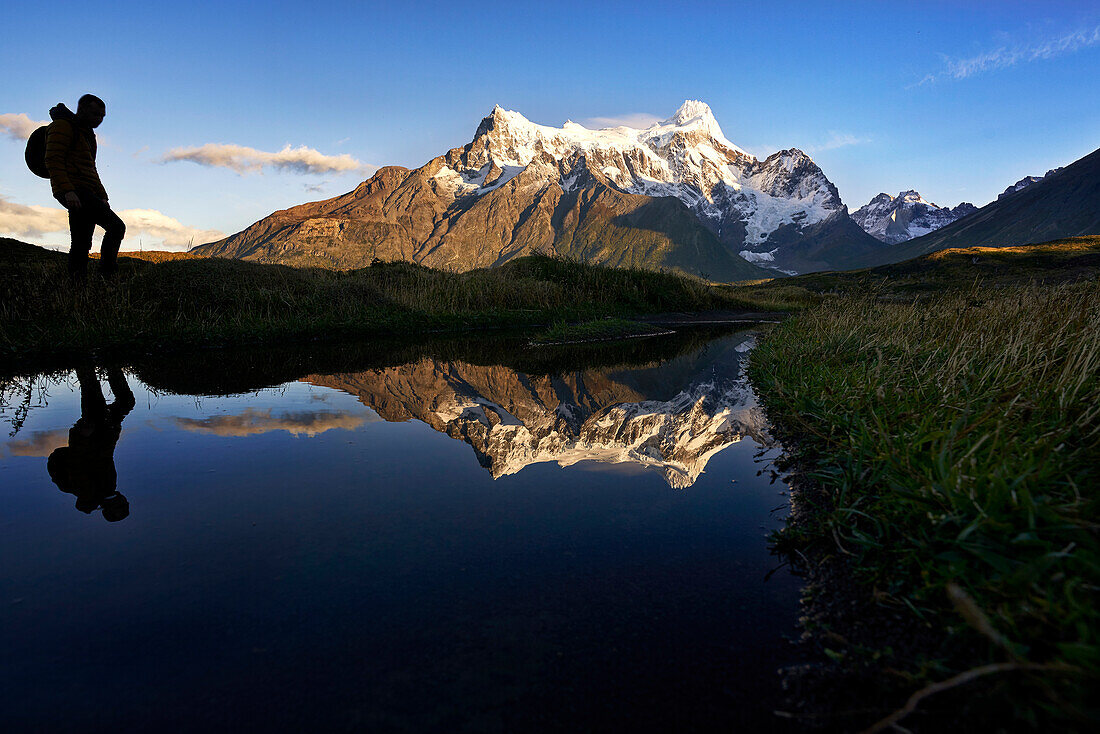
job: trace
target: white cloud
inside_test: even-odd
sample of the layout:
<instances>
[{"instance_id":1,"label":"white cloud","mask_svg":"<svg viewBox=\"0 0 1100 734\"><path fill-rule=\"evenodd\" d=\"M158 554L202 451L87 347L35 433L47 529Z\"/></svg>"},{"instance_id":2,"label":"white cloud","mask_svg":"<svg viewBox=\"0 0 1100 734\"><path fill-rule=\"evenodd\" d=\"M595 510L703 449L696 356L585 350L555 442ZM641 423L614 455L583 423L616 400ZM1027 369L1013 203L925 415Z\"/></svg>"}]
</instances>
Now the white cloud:
<instances>
[{"instance_id":1,"label":"white cloud","mask_svg":"<svg viewBox=\"0 0 1100 734\"><path fill-rule=\"evenodd\" d=\"M39 127L49 124L48 121L35 121L25 114L21 113L5 113L0 115L0 132L9 137L16 140L24 141L28 139L33 131Z\"/></svg>"},{"instance_id":2,"label":"white cloud","mask_svg":"<svg viewBox=\"0 0 1100 734\"><path fill-rule=\"evenodd\" d=\"M665 119L648 113L630 113L619 116L613 117L595 117L582 120L579 124L590 129L599 129L623 126L638 129L645 129Z\"/></svg>"},{"instance_id":3,"label":"white cloud","mask_svg":"<svg viewBox=\"0 0 1100 734\"><path fill-rule=\"evenodd\" d=\"M130 209L121 211L119 215L127 225L127 239L124 243L124 249L134 249L135 240L141 239L142 246L147 249L178 249L185 250L192 246L214 241L224 238L225 234L217 230L203 229L188 226L171 217L153 209ZM146 238L153 239L153 245L147 243Z\"/></svg>"},{"instance_id":4,"label":"white cloud","mask_svg":"<svg viewBox=\"0 0 1100 734\"><path fill-rule=\"evenodd\" d=\"M869 142L869 138L860 137L852 134L836 131L829 131L828 136L825 140L817 144L807 146L805 152L812 154L849 146L863 144Z\"/></svg>"},{"instance_id":5,"label":"white cloud","mask_svg":"<svg viewBox=\"0 0 1100 734\"><path fill-rule=\"evenodd\" d=\"M0 196L0 233L15 237L25 236L38 237L50 233L68 231L68 223L67 212L63 209L39 206L27 206L8 201L5 197Z\"/></svg>"},{"instance_id":6,"label":"white cloud","mask_svg":"<svg viewBox=\"0 0 1100 734\"><path fill-rule=\"evenodd\" d=\"M161 162L189 161L206 166L227 168L242 174L249 172L260 172L265 168L307 174L314 174L358 172L366 173L376 169L360 162L347 154L331 156L305 146L294 148L287 145L281 150L273 153L235 144L208 143L198 147L184 147L171 149L162 156Z\"/></svg>"},{"instance_id":7,"label":"white cloud","mask_svg":"<svg viewBox=\"0 0 1100 734\"><path fill-rule=\"evenodd\" d=\"M153 209L128 209L117 213L127 225L127 235L122 246L123 250L145 249L186 250L191 246L221 239L226 235L220 231L190 227L167 215ZM11 202L0 195L0 235L15 237L42 237L49 234L68 233L68 215L65 209L39 206L29 206Z\"/></svg>"},{"instance_id":8,"label":"white cloud","mask_svg":"<svg viewBox=\"0 0 1100 734\"><path fill-rule=\"evenodd\" d=\"M1100 25L1091 28L1081 29L1056 38L1049 38L1033 44L1020 44L1002 46L996 49L966 58L954 58L942 54L943 67L940 71L927 74L915 86L933 83L942 79L963 79L983 73L1013 66L1017 64L1049 59L1079 51L1100 44Z\"/></svg>"}]
</instances>

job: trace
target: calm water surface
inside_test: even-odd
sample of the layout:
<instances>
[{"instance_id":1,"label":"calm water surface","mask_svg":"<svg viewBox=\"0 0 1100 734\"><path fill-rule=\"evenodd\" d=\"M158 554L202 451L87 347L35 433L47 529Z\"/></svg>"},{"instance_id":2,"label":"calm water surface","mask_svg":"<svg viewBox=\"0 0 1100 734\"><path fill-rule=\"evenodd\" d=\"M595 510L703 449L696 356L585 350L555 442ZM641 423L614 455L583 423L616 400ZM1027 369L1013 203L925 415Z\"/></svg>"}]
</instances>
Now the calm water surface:
<instances>
[{"instance_id":1,"label":"calm water surface","mask_svg":"<svg viewBox=\"0 0 1100 734\"><path fill-rule=\"evenodd\" d=\"M787 512L783 483L771 483L766 425L740 372L755 332L711 330L586 350L532 350L515 341L328 347L307 351L213 352L130 365L85 365L74 371L3 383L0 419L0 702L7 731L526 731L781 730L773 715L777 667L791 662L799 583L768 552L765 536Z\"/></svg>"}]
</instances>

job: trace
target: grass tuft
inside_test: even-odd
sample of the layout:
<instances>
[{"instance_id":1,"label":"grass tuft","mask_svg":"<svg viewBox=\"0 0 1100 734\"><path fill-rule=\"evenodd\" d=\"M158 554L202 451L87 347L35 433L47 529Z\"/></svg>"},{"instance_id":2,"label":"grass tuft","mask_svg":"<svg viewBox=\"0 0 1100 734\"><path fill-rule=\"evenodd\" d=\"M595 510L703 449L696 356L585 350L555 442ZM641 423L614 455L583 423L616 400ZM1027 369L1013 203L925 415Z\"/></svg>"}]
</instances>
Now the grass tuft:
<instances>
[{"instance_id":1,"label":"grass tuft","mask_svg":"<svg viewBox=\"0 0 1100 734\"><path fill-rule=\"evenodd\" d=\"M1022 721L1039 714L1067 726L1086 719L1100 668L1100 557L1098 553L1100 466L1100 290L1095 281L1053 286L974 287L911 303L885 303L873 295L835 297L772 330L752 354L750 372L772 420L788 440L793 459L827 500L779 539L785 545L850 555L860 583L887 604L916 615L945 641L937 660L893 662L932 679L1000 660L1027 672L999 684L998 701Z\"/></svg>"}]
</instances>

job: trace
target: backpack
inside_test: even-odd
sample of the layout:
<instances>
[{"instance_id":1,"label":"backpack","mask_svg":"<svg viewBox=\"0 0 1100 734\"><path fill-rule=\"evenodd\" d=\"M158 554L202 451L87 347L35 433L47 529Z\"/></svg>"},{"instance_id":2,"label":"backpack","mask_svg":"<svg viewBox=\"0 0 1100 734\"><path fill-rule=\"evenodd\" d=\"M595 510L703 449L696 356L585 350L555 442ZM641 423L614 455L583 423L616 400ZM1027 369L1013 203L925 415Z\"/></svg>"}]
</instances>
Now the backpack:
<instances>
[{"instance_id":1,"label":"backpack","mask_svg":"<svg viewBox=\"0 0 1100 734\"><path fill-rule=\"evenodd\" d=\"M26 163L32 173L42 178L49 178L49 173L45 163L47 135L49 124L38 128L31 134L27 142L25 157Z\"/></svg>"},{"instance_id":2,"label":"backpack","mask_svg":"<svg viewBox=\"0 0 1100 734\"><path fill-rule=\"evenodd\" d=\"M28 139L25 154L25 160L32 173L42 178L49 179L49 172L45 163L47 140L49 123L36 129ZM73 141L70 141L70 152L72 148Z\"/></svg>"}]
</instances>

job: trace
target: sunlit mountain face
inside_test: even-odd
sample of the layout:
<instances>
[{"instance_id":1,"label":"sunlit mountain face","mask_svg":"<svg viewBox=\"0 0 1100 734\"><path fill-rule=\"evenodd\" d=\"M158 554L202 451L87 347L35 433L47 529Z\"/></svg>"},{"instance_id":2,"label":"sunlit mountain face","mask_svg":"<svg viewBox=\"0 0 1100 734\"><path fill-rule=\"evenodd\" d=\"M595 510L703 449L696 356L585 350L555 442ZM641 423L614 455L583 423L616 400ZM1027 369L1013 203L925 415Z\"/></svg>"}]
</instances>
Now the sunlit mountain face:
<instances>
[{"instance_id":1,"label":"sunlit mountain face","mask_svg":"<svg viewBox=\"0 0 1100 734\"><path fill-rule=\"evenodd\" d=\"M413 170L388 165L347 194L275 212L240 232L194 249L198 254L285 264L348 268L368 266L372 261L408 260L431 267L463 271L500 265L514 258L538 252L605 264L687 272L720 281L752 279L769 275L860 266L884 247L852 221L836 187L809 155L796 148L782 149L761 160L728 141L707 103L688 99L669 118L642 129L620 127L592 130L568 121L561 128L537 124L518 112L496 107L480 121L469 144L450 150Z\"/></svg>"}]
</instances>

